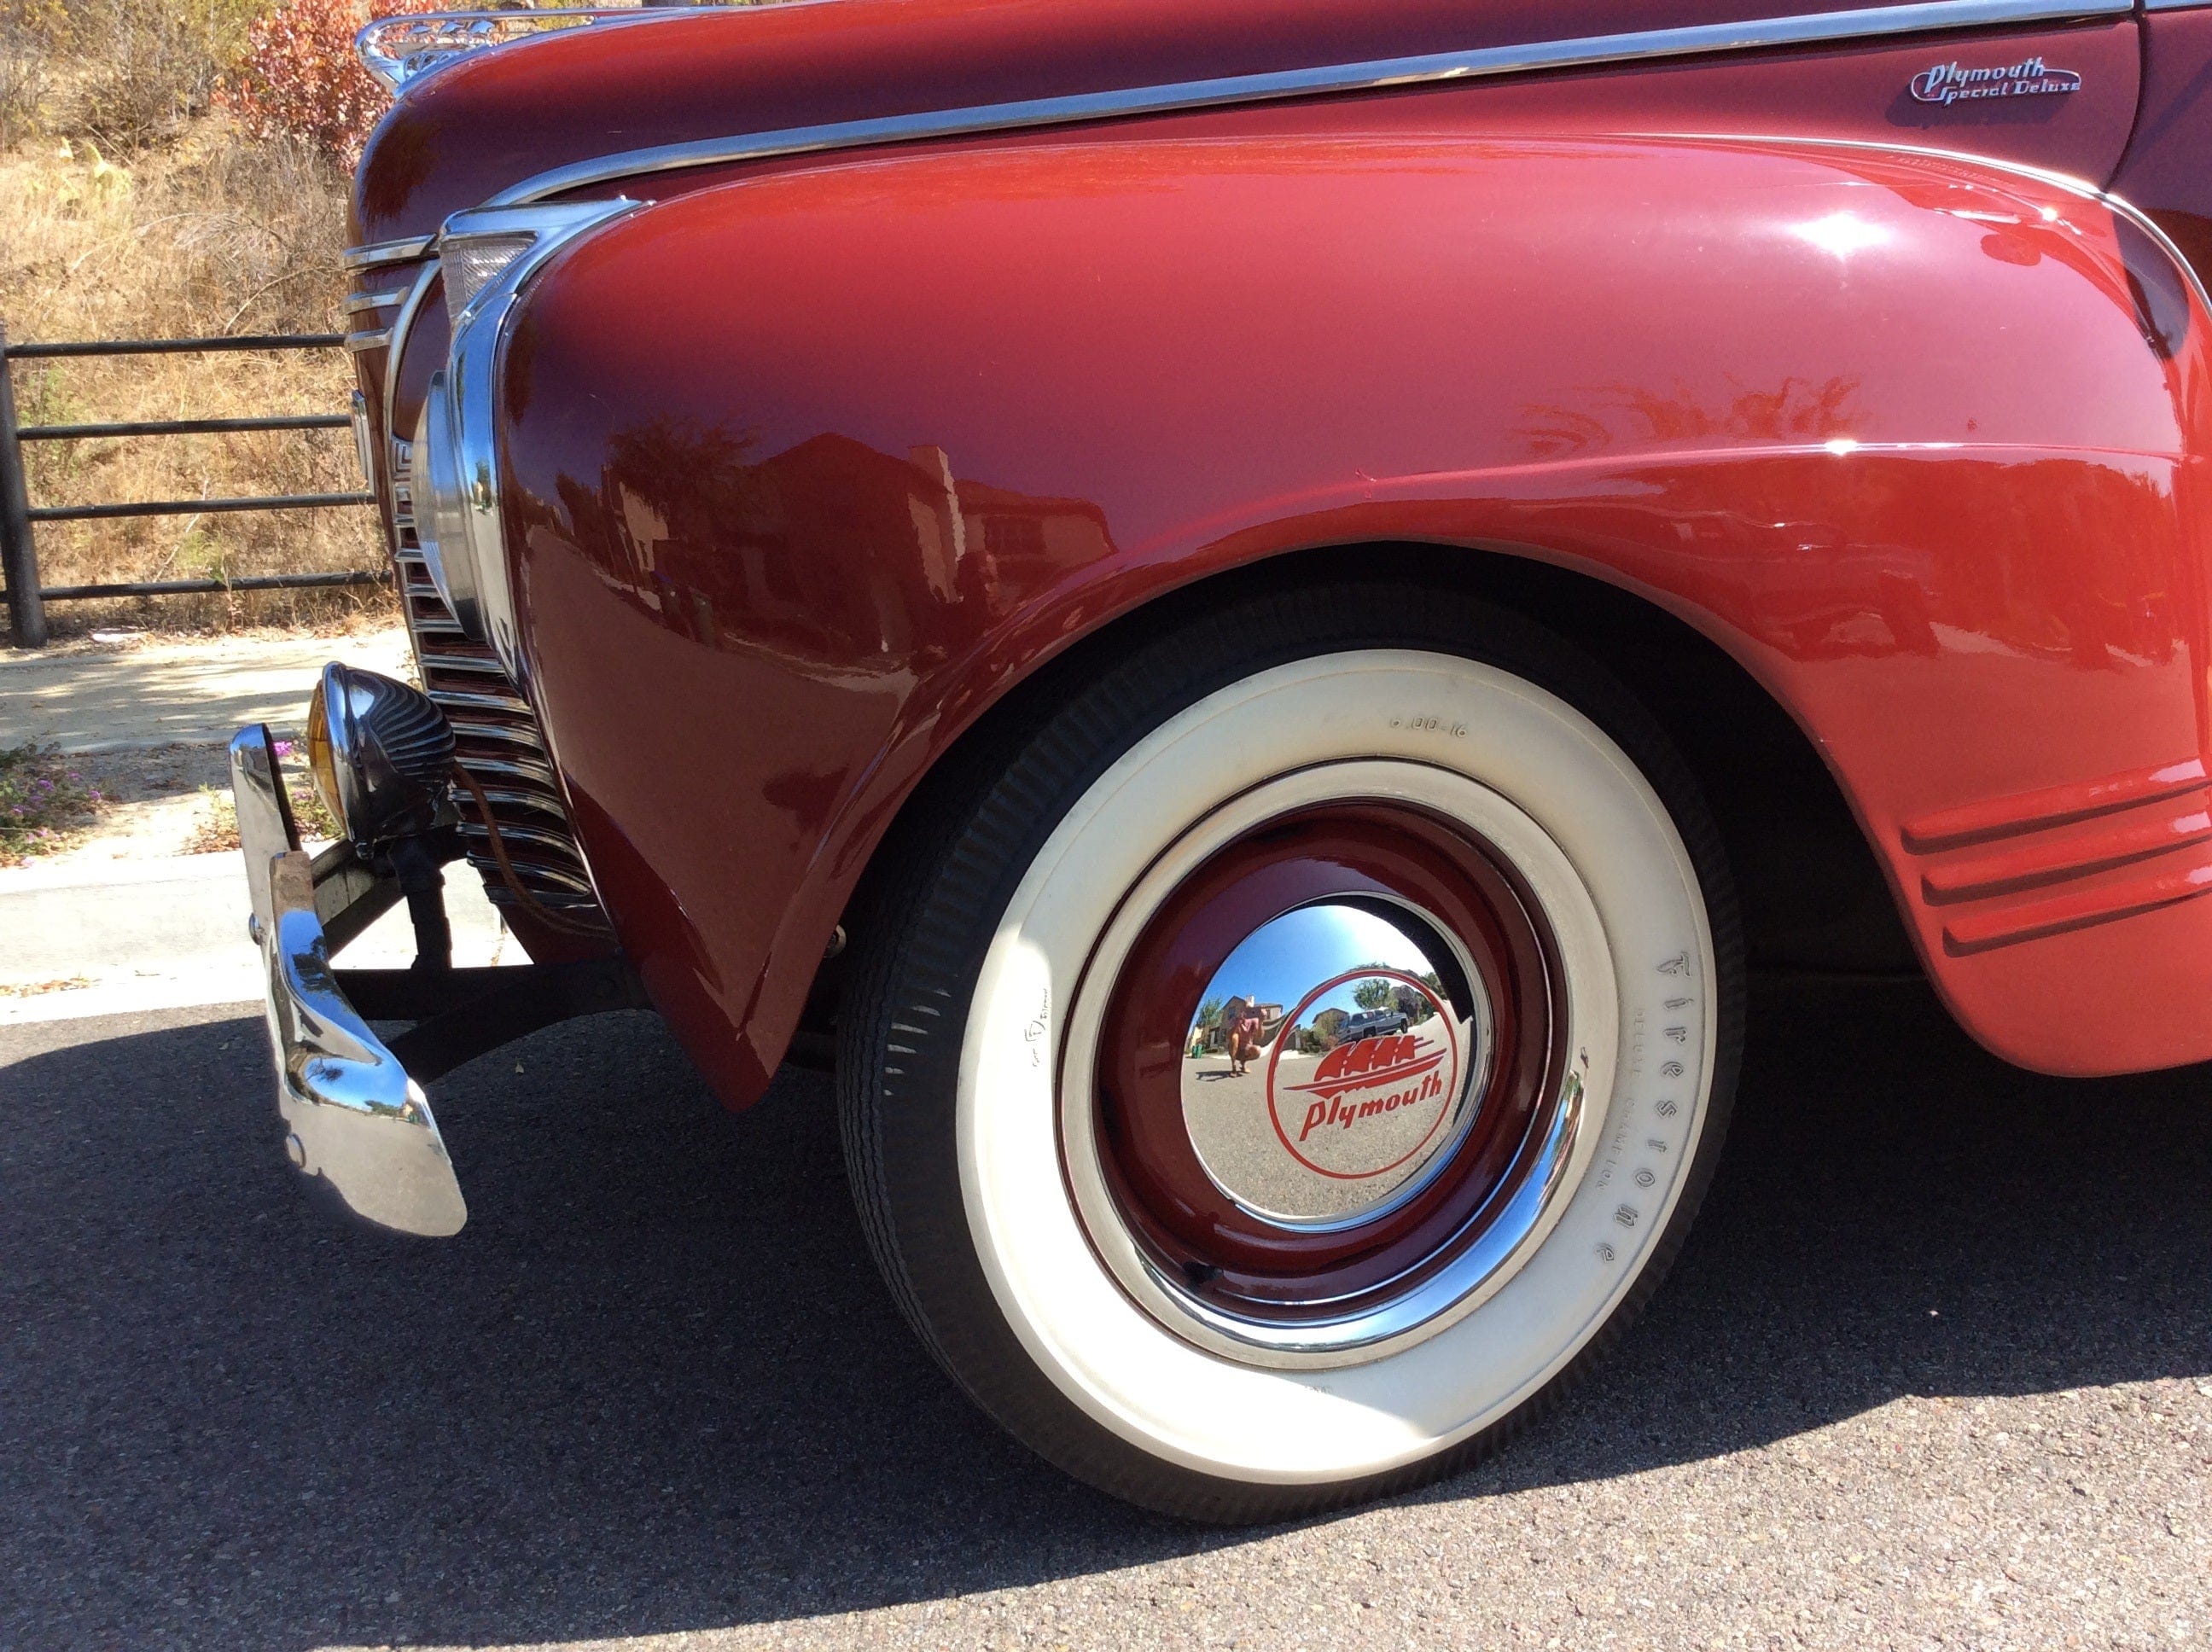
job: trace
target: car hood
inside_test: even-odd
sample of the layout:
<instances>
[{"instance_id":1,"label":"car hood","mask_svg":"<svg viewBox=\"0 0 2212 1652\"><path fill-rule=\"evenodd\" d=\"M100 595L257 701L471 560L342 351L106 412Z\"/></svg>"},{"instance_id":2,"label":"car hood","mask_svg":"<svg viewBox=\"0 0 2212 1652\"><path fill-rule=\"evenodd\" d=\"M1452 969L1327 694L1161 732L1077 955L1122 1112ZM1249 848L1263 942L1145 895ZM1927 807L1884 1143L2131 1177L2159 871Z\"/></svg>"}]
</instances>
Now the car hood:
<instances>
[{"instance_id":1,"label":"car hood","mask_svg":"<svg viewBox=\"0 0 2212 1652\"><path fill-rule=\"evenodd\" d=\"M787 0L787 3L688 11L566 29L461 57L411 82L373 137L356 178L353 229L356 243L429 234L449 214L557 167L672 143L1039 98L1773 14L1789 7L1755 0L1681 0L1632 7L1620 0L1401 0L1389 6L1347 6L1335 0ZM650 192L663 196L687 186L663 174Z\"/></svg>"}]
</instances>

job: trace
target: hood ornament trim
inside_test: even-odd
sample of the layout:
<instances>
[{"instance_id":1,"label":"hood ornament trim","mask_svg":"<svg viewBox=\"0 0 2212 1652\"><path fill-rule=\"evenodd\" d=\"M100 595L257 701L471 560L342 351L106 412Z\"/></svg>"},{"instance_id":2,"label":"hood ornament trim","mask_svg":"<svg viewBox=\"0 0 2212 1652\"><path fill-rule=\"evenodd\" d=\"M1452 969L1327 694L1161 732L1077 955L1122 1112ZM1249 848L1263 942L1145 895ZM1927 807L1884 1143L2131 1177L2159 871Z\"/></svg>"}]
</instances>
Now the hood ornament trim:
<instances>
[{"instance_id":1,"label":"hood ornament trim","mask_svg":"<svg viewBox=\"0 0 2212 1652\"><path fill-rule=\"evenodd\" d=\"M391 15L373 21L356 33L355 49L364 65L387 88L397 92L410 81L459 57L554 27L586 25L623 19L653 19L683 15L686 8L631 7L580 7L538 9L470 10Z\"/></svg>"}]
</instances>

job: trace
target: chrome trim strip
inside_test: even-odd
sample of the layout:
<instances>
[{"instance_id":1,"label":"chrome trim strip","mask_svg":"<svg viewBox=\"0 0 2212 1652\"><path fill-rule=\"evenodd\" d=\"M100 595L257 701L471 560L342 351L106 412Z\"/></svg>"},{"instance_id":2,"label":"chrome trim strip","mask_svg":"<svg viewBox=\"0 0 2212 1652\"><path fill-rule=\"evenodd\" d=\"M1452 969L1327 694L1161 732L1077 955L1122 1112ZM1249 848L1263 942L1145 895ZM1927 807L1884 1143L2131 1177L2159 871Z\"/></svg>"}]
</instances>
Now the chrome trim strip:
<instances>
[{"instance_id":1,"label":"chrome trim strip","mask_svg":"<svg viewBox=\"0 0 2212 1652\"><path fill-rule=\"evenodd\" d=\"M1143 114L1159 114L1327 94L1340 94L1536 71L1596 67L1633 61L2043 21L2074 21L2130 15L2135 0L1921 0L1915 3L1570 39L908 113L681 143L592 158L539 173L495 194L486 207L514 206L638 175L783 155L986 133L1014 131Z\"/></svg>"},{"instance_id":2,"label":"chrome trim strip","mask_svg":"<svg viewBox=\"0 0 2212 1652\"><path fill-rule=\"evenodd\" d=\"M413 514L412 524L427 572L440 598L470 639L480 642L488 641L478 569L483 550L471 521L464 481L461 436L454 414L450 367L433 372L426 386L417 448L421 475L410 477L422 507ZM494 554L503 554L497 538L491 544Z\"/></svg>"},{"instance_id":3,"label":"chrome trim strip","mask_svg":"<svg viewBox=\"0 0 2212 1652\"><path fill-rule=\"evenodd\" d=\"M422 235L364 245L347 249L342 257L342 267L349 272L385 264L411 261L426 254L434 243L435 235Z\"/></svg>"},{"instance_id":4,"label":"chrome trim strip","mask_svg":"<svg viewBox=\"0 0 2212 1652\"><path fill-rule=\"evenodd\" d=\"M441 267L434 257L420 270L389 331L392 344L385 366L382 401L383 427L387 443L412 440L394 429L399 370L405 342ZM400 479L394 451L392 483L396 491Z\"/></svg>"},{"instance_id":5,"label":"chrome trim strip","mask_svg":"<svg viewBox=\"0 0 2212 1652\"><path fill-rule=\"evenodd\" d=\"M603 908L587 880L543 865L518 859L513 862L518 880L531 888L532 898L538 903L605 923ZM486 896L496 907L514 907L520 904L502 881L487 884Z\"/></svg>"},{"instance_id":6,"label":"chrome trim strip","mask_svg":"<svg viewBox=\"0 0 2212 1652\"><path fill-rule=\"evenodd\" d=\"M520 790L513 787L490 785L483 787L488 801L513 808L526 810L552 817L565 829L567 824L566 807L557 797L540 792ZM513 826L502 823L502 835L515 829Z\"/></svg>"},{"instance_id":7,"label":"chrome trim strip","mask_svg":"<svg viewBox=\"0 0 2212 1652\"><path fill-rule=\"evenodd\" d=\"M488 712L526 718L531 715L526 702L513 695L491 695L461 690L440 690L433 697L444 708L467 712ZM457 733L469 732L456 724Z\"/></svg>"},{"instance_id":8,"label":"chrome trim strip","mask_svg":"<svg viewBox=\"0 0 2212 1652\"><path fill-rule=\"evenodd\" d=\"M362 473L364 488L373 491L377 485L374 459L374 440L370 426L368 400L358 388L349 392L349 402L351 429L355 441L356 459Z\"/></svg>"},{"instance_id":9,"label":"chrome trim strip","mask_svg":"<svg viewBox=\"0 0 2212 1652\"><path fill-rule=\"evenodd\" d=\"M444 559L451 562L456 549L444 543L455 531L465 544L486 641L526 701L528 695L505 557L498 473L495 410L499 358L507 329L523 288L552 257L582 237L638 209L640 202L619 196L615 199L505 210L484 208L453 214L441 231L441 245L477 236L531 235L533 239L455 315L442 397L434 387L425 413L434 419L444 404L444 428L433 424L424 434L432 451L417 460L428 489L428 512ZM471 621L441 580L441 592L465 629ZM437 577L441 562L433 560L430 572Z\"/></svg>"},{"instance_id":10,"label":"chrome trim strip","mask_svg":"<svg viewBox=\"0 0 2212 1652\"><path fill-rule=\"evenodd\" d=\"M403 609L420 678L457 738L491 745L504 755L489 758L476 748L460 754L458 762L471 773L508 782L489 792L504 835L529 833L543 847L516 841L516 873L536 900L604 924L604 917L567 815L533 712L501 672L473 653L451 657L441 651L441 639L465 635L439 593L414 579L413 569L429 574L428 557L416 544L412 511L414 444L396 439L388 444L395 531L392 557L403 577ZM470 863L485 880L488 893L497 905L516 904L498 877L485 832L464 835ZM439 266L428 264L394 332L397 341L386 373L387 392L396 381L395 366L405 347L405 335ZM483 676L485 693L457 691L434 685L448 665ZM520 825L510 819L519 805L528 810L527 818L558 825L557 835ZM511 791L514 784L540 787L538 794L523 799ZM546 865L549 855L573 872Z\"/></svg>"},{"instance_id":11,"label":"chrome trim strip","mask_svg":"<svg viewBox=\"0 0 2212 1652\"><path fill-rule=\"evenodd\" d=\"M564 832L558 833L502 821L499 829L502 841L508 846L518 844L561 855L581 865L582 860L574 840ZM470 839L483 838L489 841L489 831L480 821L465 817L458 827L463 837Z\"/></svg>"},{"instance_id":12,"label":"chrome trim strip","mask_svg":"<svg viewBox=\"0 0 2212 1652\"><path fill-rule=\"evenodd\" d=\"M349 333L343 341L343 347L350 352L360 353L387 346L392 336L389 328Z\"/></svg>"},{"instance_id":13,"label":"chrome trim strip","mask_svg":"<svg viewBox=\"0 0 2212 1652\"><path fill-rule=\"evenodd\" d=\"M449 714L448 720L459 738L471 738L524 748L527 752L544 756L544 746L534 726L477 722L465 717L456 718ZM444 709L456 696L450 695L433 695ZM466 705L457 708L464 712L484 708ZM477 759L471 757L465 760L473 766Z\"/></svg>"},{"instance_id":14,"label":"chrome trim strip","mask_svg":"<svg viewBox=\"0 0 2212 1652\"><path fill-rule=\"evenodd\" d=\"M505 669L497 660L434 652L424 653L421 663L426 670L433 669L491 676L504 683L507 680Z\"/></svg>"},{"instance_id":15,"label":"chrome trim strip","mask_svg":"<svg viewBox=\"0 0 2212 1652\"><path fill-rule=\"evenodd\" d=\"M2212 5L2212 0L2142 0L2142 9L2147 12L2173 11L2203 9Z\"/></svg>"},{"instance_id":16,"label":"chrome trim strip","mask_svg":"<svg viewBox=\"0 0 2212 1652\"><path fill-rule=\"evenodd\" d=\"M517 757L498 758L477 756L468 759L469 769L479 776L492 776L521 784L534 784L550 791L556 783L550 764L543 762Z\"/></svg>"},{"instance_id":17,"label":"chrome trim strip","mask_svg":"<svg viewBox=\"0 0 2212 1652\"><path fill-rule=\"evenodd\" d=\"M349 314L387 308L402 302L405 299L407 288L350 295L344 301L343 310Z\"/></svg>"}]
</instances>

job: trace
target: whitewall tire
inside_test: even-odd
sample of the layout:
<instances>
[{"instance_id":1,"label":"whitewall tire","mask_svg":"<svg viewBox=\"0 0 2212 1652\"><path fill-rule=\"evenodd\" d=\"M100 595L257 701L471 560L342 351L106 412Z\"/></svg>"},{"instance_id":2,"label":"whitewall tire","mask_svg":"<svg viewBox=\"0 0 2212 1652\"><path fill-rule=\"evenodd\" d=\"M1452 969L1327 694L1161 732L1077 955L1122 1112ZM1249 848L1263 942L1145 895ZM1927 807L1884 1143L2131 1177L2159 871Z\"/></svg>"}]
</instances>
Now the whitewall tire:
<instances>
[{"instance_id":1,"label":"whitewall tire","mask_svg":"<svg viewBox=\"0 0 2212 1652\"><path fill-rule=\"evenodd\" d=\"M1648 1295L1687 1224L1718 1148L1741 1030L1741 950L1712 825L1664 739L1619 689L1568 647L1504 612L1384 585L1277 592L1192 618L1114 665L1065 673L1052 703L945 781L879 895L842 1029L841 1081L848 1162L870 1242L902 1304L939 1360L985 1408L1052 1461L1134 1502L1207 1519L1280 1518L1445 1473L1526 1415Z\"/></svg>"}]
</instances>

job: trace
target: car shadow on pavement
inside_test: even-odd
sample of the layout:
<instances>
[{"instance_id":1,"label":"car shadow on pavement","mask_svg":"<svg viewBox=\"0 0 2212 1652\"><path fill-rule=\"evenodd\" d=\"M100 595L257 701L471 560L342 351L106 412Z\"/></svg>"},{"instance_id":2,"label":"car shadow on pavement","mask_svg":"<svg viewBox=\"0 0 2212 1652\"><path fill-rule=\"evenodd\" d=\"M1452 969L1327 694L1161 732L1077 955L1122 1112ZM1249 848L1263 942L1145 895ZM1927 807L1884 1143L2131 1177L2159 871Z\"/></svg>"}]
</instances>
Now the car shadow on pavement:
<instances>
[{"instance_id":1,"label":"car shadow on pavement","mask_svg":"<svg viewBox=\"0 0 2212 1652\"><path fill-rule=\"evenodd\" d=\"M1244 1540L1140 1515L1066 1480L1003 1437L938 1376L888 1303L848 1207L826 1080L792 1072L746 1116L723 1116L655 1020L635 1015L568 1024L471 1065L434 1091L473 1213L458 1240L419 1243L333 1223L301 1199L276 1149L258 1017L192 1012L12 1031L0 1100L0 1645L220 1643L230 1648L586 1639L803 1617L1101 1572ZM2017 1073L1972 1048L1918 990L1763 990L1733 1138L1708 1207L1666 1287L1594 1378L1498 1460L1419 1497L1462 1499L1759 1447L1911 1394L2002 1394L2212 1372L2212 1118L2203 1072L2075 1084Z\"/></svg>"}]
</instances>

